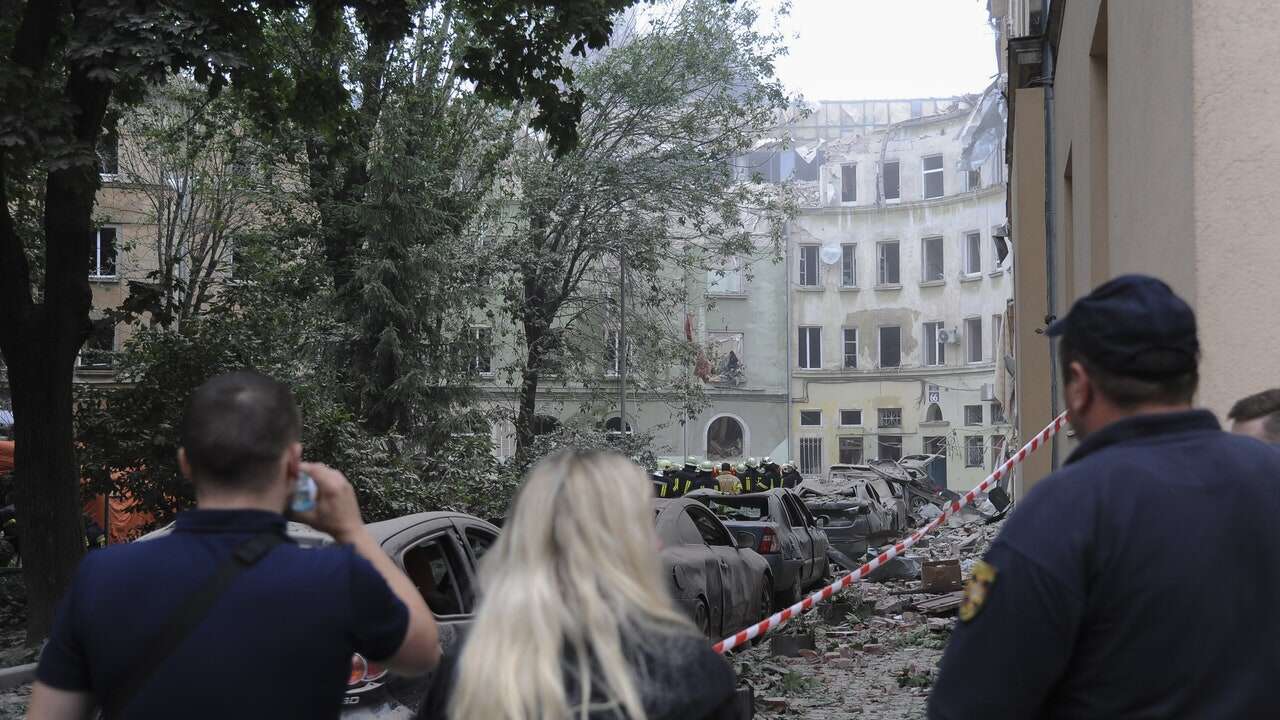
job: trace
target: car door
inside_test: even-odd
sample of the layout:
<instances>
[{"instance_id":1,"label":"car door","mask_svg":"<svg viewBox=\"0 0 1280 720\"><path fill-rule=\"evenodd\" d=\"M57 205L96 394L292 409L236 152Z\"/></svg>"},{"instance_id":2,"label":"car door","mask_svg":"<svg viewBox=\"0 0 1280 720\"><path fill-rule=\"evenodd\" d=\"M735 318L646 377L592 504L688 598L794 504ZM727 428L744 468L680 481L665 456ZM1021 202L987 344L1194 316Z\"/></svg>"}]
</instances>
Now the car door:
<instances>
[{"instance_id":1,"label":"car door","mask_svg":"<svg viewBox=\"0 0 1280 720\"><path fill-rule=\"evenodd\" d=\"M724 620L720 632L728 632L744 625L750 620L750 606L754 596L755 579L748 577L748 570L738 557L738 550L732 536L720 520L708 509L700 505L688 505L685 511L699 533L701 539L715 563L721 574L721 600L724 611Z\"/></svg>"},{"instance_id":2,"label":"car door","mask_svg":"<svg viewBox=\"0 0 1280 720\"><path fill-rule=\"evenodd\" d=\"M815 565L814 572L810 582L815 582L824 578L827 574L829 539L824 528L819 527L816 519L808 507L794 494L788 494L788 498L793 502L803 515L810 534Z\"/></svg>"},{"instance_id":3,"label":"car door","mask_svg":"<svg viewBox=\"0 0 1280 720\"><path fill-rule=\"evenodd\" d=\"M725 615L731 610L724 590L726 572L720 559L708 546L687 508L702 508L694 503L679 502L666 510L658 522L660 539L669 549L664 552L673 564L677 587L682 581L696 583L700 577L702 588L677 588L683 592L698 592L706 598L708 614L708 626L715 635L719 633L731 622Z\"/></svg>"},{"instance_id":4,"label":"car door","mask_svg":"<svg viewBox=\"0 0 1280 720\"><path fill-rule=\"evenodd\" d=\"M780 525L785 525L787 529L784 541L784 555L799 561L798 578L801 586L808 585L813 571L812 540L803 515L785 492L774 496L780 510L778 520Z\"/></svg>"},{"instance_id":5,"label":"car door","mask_svg":"<svg viewBox=\"0 0 1280 720\"><path fill-rule=\"evenodd\" d=\"M478 566L483 557L496 542L498 537L498 531L492 525L468 518L455 518L453 522L460 533L468 556L468 569L472 577L472 581L468 586L469 596L465 600L467 605L471 606L473 613L478 599L475 595L475 590L478 586Z\"/></svg>"},{"instance_id":6,"label":"car door","mask_svg":"<svg viewBox=\"0 0 1280 720\"><path fill-rule=\"evenodd\" d=\"M389 538L384 547L421 594L436 620L442 653L448 655L459 653L467 629L473 617L475 593L471 559L456 525L445 519L415 526ZM430 675L410 678L389 675L388 690L398 703L410 708L418 707L429 686Z\"/></svg>"}]
</instances>

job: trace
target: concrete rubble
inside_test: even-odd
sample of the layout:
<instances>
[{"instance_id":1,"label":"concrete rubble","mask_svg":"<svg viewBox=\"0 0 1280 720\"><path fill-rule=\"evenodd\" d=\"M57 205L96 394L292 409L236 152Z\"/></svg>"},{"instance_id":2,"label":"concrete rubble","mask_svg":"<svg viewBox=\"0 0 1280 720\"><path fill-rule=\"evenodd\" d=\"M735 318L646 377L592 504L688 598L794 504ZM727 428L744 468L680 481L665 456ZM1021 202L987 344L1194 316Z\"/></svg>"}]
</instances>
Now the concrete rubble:
<instances>
[{"instance_id":1,"label":"concrete rubble","mask_svg":"<svg viewBox=\"0 0 1280 720\"><path fill-rule=\"evenodd\" d=\"M817 720L905 720L925 717L926 700L954 622L961 592L926 593L920 579L858 583L831 602L845 602L849 612L843 616L819 609L775 632L814 635L814 650L791 657L773 656L769 640L731 656L740 679L754 688L757 717ZM921 562L958 560L965 580L975 562L983 556L1003 524L977 520L940 528L928 537L928 542L913 548L910 556ZM942 614L926 614L920 606L949 606Z\"/></svg>"}]
</instances>

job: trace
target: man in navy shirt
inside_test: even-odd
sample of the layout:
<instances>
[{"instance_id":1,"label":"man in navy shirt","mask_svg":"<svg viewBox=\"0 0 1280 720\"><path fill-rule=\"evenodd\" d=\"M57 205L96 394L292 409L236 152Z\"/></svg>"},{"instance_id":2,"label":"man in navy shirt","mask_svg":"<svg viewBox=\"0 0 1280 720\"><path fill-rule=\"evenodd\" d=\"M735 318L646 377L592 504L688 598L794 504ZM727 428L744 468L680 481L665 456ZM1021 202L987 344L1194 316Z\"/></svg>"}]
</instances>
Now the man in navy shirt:
<instances>
[{"instance_id":1,"label":"man in navy shirt","mask_svg":"<svg viewBox=\"0 0 1280 720\"><path fill-rule=\"evenodd\" d=\"M433 668L439 657L437 627L419 593L365 529L352 487L337 470L301 461L300 417L289 389L259 374L245 371L214 377L194 392L181 429L180 469L195 485L198 509L180 513L170 536L114 547L86 556L61 607L39 665L28 717L55 720L86 717L95 705L107 709L108 718L337 718L354 651L405 674L421 674ZM180 643L139 680L136 672L179 608L211 580L237 549L254 537L268 537L268 551L233 579ZM297 518L334 537L336 546L307 550L285 539L285 511L300 472L309 473L318 487L316 508Z\"/></svg>"},{"instance_id":2,"label":"man in navy shirt","mask_svg":"<svg viewBox=\"0 0 1280 720\"><path fill-rule=\"evenodd\" d=\"M1058 340L1069 419L1081 441L1063 468L1040 483L1017 508L982 563L976 565L928 707L932 720L982 718L1280 718L1276 681L1280 671L1280 539L1274 521L1280 514L1280 454L1261 442L1223 432L1213 414L1190 407L1198 380L1199 347L1193 311L1160 280L1126 275L1100 286L1048 329Z\"/></svg>"}]
</instances>

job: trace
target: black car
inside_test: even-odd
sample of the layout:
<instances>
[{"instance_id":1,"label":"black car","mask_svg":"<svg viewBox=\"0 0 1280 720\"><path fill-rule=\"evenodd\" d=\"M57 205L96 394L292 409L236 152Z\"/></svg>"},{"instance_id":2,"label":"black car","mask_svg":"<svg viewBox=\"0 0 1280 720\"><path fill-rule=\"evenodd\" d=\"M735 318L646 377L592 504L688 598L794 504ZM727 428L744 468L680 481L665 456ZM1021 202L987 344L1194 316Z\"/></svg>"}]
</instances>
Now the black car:
<instances>
[{"instance_id":1,"label":"black car","mask_svg":"<svg viewBox=\"0 0 1280 720\"><path fill-rule=\"evenodd\" d=\"M442 653L457 653L475 612L476 565L497 539L499 528L476 517L454 512L427 512L370 524L368 528L372 536L418 588L437 620ZM356 654L353 658L342 718L350 720L361 719L412 718L429 685L430 676L406 677L388 674L385 669ZM289 523L287 533L301 547L316 547L334 543L330 536L298 523ZM144 536L142 540L167 534L171 525Z\"/></svg>"},{"instance_id":2,"label":"black car","mask_svg":"<svg viewBox=\"0 0 1280 720\"><path fill-rule=\"evenodd\" d=\"M768 562L753 550L755 539L749 532L735 537L711 511L694 499L682 498L655 501L656 526L662 546L660 554L677 605L685 611L704 634L717 639L737 631L773 612L774 585Z\"/></svg>"}]
</instances>

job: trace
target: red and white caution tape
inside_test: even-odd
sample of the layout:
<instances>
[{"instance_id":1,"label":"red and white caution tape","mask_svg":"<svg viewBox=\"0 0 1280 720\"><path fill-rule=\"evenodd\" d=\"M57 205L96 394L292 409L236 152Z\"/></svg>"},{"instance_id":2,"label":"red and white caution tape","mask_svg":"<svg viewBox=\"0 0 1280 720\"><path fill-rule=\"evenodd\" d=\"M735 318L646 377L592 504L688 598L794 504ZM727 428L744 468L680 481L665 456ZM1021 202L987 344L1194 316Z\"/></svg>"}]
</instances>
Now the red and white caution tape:
<instances>
[{"instance_id":1,"label":"red and white caution tape","mask_svg":"<svg viewBox=\"0 0 1280 720\"><path fill-rule=\"evenodd\" d=\"M963 507L974 501L978 494L989 490L1027 457L1060 431L1066 422L1066 413L1063 413L980 483L960 498L951 502L939 516L866 564L792 606L719 642L713 647L717 653L725 653L782 626L790 620L811 610L819 603L830 599L838 592L846 589L872 572L903 553L927 534L943 524Z\"/></svg>"}]
</instances>

